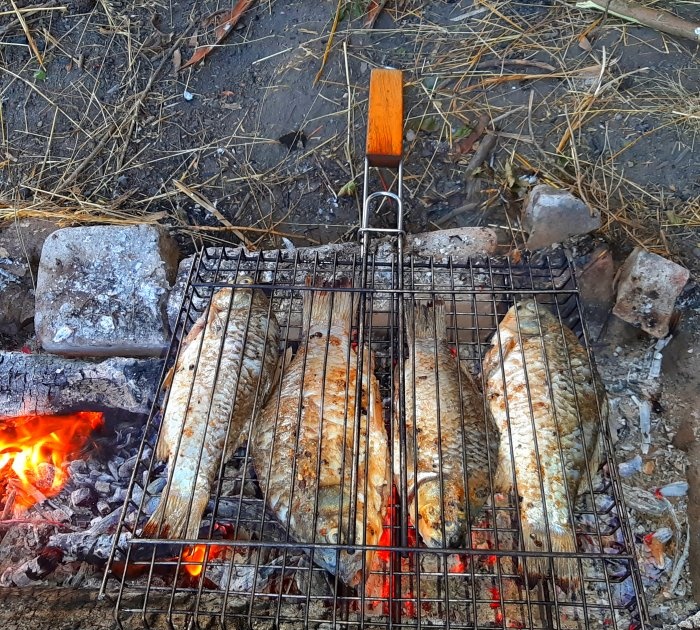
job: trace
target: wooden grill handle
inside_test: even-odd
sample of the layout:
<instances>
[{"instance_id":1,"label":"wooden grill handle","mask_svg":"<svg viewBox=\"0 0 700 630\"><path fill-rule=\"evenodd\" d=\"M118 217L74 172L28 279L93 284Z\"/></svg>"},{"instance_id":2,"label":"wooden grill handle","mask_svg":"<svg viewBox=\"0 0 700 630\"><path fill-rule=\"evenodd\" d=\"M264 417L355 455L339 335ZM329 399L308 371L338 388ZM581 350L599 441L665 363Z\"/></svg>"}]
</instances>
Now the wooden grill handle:
<instances>
[{"instance_id":1,"label":"wooden grill handle","mask_svg":"<svg viewBox=\"0 0 700 630\"><path fill-rule=\"evenodd\" d=\"M402 71L393 69L373 69L371 73L369 95L369 105L366 144L366 155L370 166L379 167L397 168L401 162L402 154L403 120L403 86Z\"/></svg>"}]
</instances>

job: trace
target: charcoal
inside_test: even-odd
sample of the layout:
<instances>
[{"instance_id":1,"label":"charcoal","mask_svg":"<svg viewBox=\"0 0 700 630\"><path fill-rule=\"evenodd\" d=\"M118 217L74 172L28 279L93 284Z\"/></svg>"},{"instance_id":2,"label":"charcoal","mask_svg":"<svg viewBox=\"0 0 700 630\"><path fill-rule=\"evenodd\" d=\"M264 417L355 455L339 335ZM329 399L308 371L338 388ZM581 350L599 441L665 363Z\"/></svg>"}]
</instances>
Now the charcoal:
<instances>
[{"instance_id":1,"label":"charcoal","mask_svg":"<svg viewBox=\"0 0 700 630\"><path fill-rule=\"evenodd\" d=\"M101 480L95 481L94 487L97 492L98 493L103 496L108 496L112 491L112 486L109 482Z\"/></svg>"},{"instance_id":2,"label":"charcoal","mask_svg":"<svg viewBox=\"0 0 700 630\"><path fill-rule=\"evenodd\" d=\"M119 478L124 479L129 479L131 476L136 465L138 458L136 454L125 461L118 469L118 474Z\"/></svg>"},{"instance_id":3,"label":"charcoal","mask_svg":"<svg viewBox=\"0 0 700 630\"><path fill-rule=\"evenodd\" d=\"M118 472L118 465L113 459L109 461L108 462L108 468L111 474L113 479L118 482L120 478Z\"/></svg>"},{"instance_id":4,"label":"charcoal","mask_svg":"<svg viewBox=\"0 0 700 630\"><path fill-rule=\"evenodd\" d=\"M122 487L116 487L113 494L105 500L110 504L122 504L127 496L127 489Z\"/></svg>"},{"instance_id":5,"label":"charcoal","mask_svg":"<svg viewBox=\"0 0 700 630\"><path fill-rule=\"evenodd\" d=\"M101 500L99 501L98 501L96 506L97 508L98 513L102 516L106 516L111 510L112 509L110 505L107 501Z\"/></svg>"},{"instance_id":6,"label":"charcoal","mask_svg":"<svg viewBox=\"0 0 700 630\"><path fill-rule=\"evenodd\" d=\"M71 492L71 502L73 506L77 508L82 507L95 507L97 500L97 494L95 490L89 486L85 486Z\"/></svg>"},{"instance_id":7,"label":"charcoal","mask_svg":"<svg viewBox=\"0 0 700 630\"><path fill-rule=\"evenodd\" d=\"M162 477L156 479L149 484L148 485L146 490L149 495L156 495L161 493L164 489L167 482L166 478Z\"/></svg>"}]
</instances>

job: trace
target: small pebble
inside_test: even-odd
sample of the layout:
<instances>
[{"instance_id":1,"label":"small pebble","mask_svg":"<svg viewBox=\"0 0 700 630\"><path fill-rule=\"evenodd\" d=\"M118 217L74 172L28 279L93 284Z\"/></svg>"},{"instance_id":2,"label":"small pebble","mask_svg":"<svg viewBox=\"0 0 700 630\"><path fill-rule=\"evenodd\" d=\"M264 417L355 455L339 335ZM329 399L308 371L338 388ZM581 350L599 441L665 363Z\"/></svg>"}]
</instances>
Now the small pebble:
<instances>
[{"instance_id":1,"label":"small pebble","mask_svg":"<svg viewBox=\"0 0 700 630\"><path fill-rule=\"evenodd\" d=\"M186 89L183 93L183 96L184 100L188 101L188 102L193 100L194 96L192 93L187 90Z\"/></svg>"}]
</instances>

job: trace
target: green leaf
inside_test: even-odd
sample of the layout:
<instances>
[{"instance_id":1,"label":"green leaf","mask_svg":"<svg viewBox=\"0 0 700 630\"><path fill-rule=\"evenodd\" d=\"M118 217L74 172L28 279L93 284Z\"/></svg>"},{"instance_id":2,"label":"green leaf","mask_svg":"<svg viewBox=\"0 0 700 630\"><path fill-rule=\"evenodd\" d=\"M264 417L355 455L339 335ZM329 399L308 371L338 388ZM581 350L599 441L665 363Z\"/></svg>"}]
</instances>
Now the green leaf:
<instances>
[{"instance_id":1,"label":"green leaf","mask_svg":"<svg viewBox=\"0 0 700 630\"><path fill-rule=\"evenodd\" d=\"M355 195L357 191L357 185L354 180L350 180L341 188L337 195L339 197L343 197L345 196L350 197Z\"/></svg>"},{"instance_id":2,"label":"green leaf","mask_svg":"<svg viewBox=\"0 0 700 630\"><path fill-rule=\"evenodd\" d=\"M34 74L34 79L40 81L45 81L47 77L47 75L46 71L42 68L39 68Z\"/></svg>"},{"instance_id":3,"label":"green leaf","mask_svg":"<svg viewBox=\"0 0 700 630\"><path fill-rule=\"evenodd\" d=\"M419 126L419 130L424 131L430 133L438 130L440 125L439 120L435 117L430 116L424 118L421 122Z\"/></svg>"},{"instance_id":4,"label":"green leaf","mask_svg":"<svg viewBox=\"0 0 700 630\"><path fill-rule=\"evenodd\" d=\"M453 139L458 140L468 136L473 132L473 128L467 126L463 126L456 129L453 133Z\"/></svg>"}]
</instances>

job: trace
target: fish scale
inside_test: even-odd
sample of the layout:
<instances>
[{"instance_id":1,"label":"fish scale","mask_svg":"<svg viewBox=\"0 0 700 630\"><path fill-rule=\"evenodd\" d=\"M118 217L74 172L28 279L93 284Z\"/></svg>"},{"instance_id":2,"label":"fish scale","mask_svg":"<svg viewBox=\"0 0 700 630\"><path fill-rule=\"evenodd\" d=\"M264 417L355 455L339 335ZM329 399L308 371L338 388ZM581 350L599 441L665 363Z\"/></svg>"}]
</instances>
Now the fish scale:
<instances>
[{"instance_id":1,"label":"fish scale","mask_svg":"<svg viewBox=\"0 0 700 630\"><path fill-rule=\"evenodd\" d=\"M505 490L516 488L520 503L520 523L525 550L577 553L575 530L571 517L573 505L584 481L596 474L600 454L598 412L598 402L606 410L604 390L598 376L592 368L585 350L571 331L565 327L544 307L528 299L511 308L501 322L483 364L489 407L501 433L501 446L495 484ZM577 588L580 583L578 564L575 558L554 558L554 576L562 586ZM527 558L527 573L533 583L551 573L549 558Z\"/></svg>"},{"instance_id":2,"label":"fish scale","mask_svg":"<svg viewBox=\"0 0 700 630\"><path fill-rule=\"evenodd\" d=\"M269 507L289 529L291 537L299 542L335 544L377 544L381 536L390 491L389 456L378 383L371 369L370 352L365 352L360 401L359 452L354 452L354 427L356 414L357 356L351 339L352 293L343 291L305 291L304 298L305 337L301 342L297 353L284 373L278 391L274 391L255 423L251 450L255 471ZM315 561L350 585L358 584L364 554L341 552L329 547L317 549L314 555ZM352 502L356 505L355 538L350 540L347 534ZM356 488L352 484L353 461L357 462ZM368 552L366 558L369 567L372 553Z\"/></svg>"},{"instance_id":3,"label":"fish scale","mask_svg":"<svg viewBox=\"0 0 700 630\"><path fill-rule=\"evenodd\" d=\"M178 362L172 372L169 397L165 410L156 452L157 458L170 461L170 475L158 507L143 529L143 536L156 536L197 538L201 521L222 456L228 460L247 435L247 428L257 399L258 406L265 399L278 358L280 337L279 326L274 315L270 313L269 300L262 291L244 288L235 290L226 288L215 293L208 311L194 325L184 341ZM252 284L251 278L243 278L243 284Z\"/></svg>"},{"instance_id":4,"label":"fish scale","mask_svg":"<svg viewBox=\"0 0 700 630\"><path fill-rule=\"evenodd\" d=\"M412 526L416 524L425 544L430 547L458 547L464 545L468 519L477 516L492 491L490 468L496 457L498 437L491 418L485 416L483 399L470 374L459 363L447 343L444 304L438 301L429 304L408 302L406 306L406 327L410 351L404 369L407 386L405 399L409 506L408 511ZM394 453L400 449L399 417L394 424ZM394 458L395 484L400 485L400 461Z\"/></svg>"}]
</instances>

